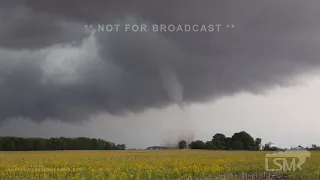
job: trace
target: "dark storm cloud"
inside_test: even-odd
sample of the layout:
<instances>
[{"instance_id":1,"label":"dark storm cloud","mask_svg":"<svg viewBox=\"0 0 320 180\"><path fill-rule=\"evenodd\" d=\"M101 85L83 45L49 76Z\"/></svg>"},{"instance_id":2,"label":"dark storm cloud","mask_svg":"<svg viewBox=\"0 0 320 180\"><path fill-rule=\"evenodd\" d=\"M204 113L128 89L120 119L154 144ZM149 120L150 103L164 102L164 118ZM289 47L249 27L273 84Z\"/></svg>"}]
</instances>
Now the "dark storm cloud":
<instances>
[{"instance_id":1,"label":"dark storm cloud","mask_svg":"<svg viewBox=\"0 0 320 180\"><path fill-rule=\"evenodd\" d=\"M83 37L84 33L81 31L74 31L75 29L79 29L83 27L83 25L76 22L70 21L58 15L52 14L45 12L37 12L22 4L12 5L6 4L1 4L0 9L0 24L1 22L0 31L0 47L7 48L17 48L22 49L26 48L29 49L34 48L34 49L52 45L58 43L74 41L78 40L79 37ZM0 3L6 3L5 1Z\"/></svg>"},{"instance_id":2,"label":"dark storm cloud","mask_svg":"<svg viewBox=\"0 0 320 180\"><path fill-rule=\"evenodd\" d=\"M320 14L320 2L315 0L301 1L296 0L276 1L168 1L78 1L58 2L28 1L19 1L1 2L0 11L0 60L0 121L8 118L23 116L40 122L47 118L69 121L85 120L104 111L115 114L122 114L127 111L139 112L148 108L160 108L173 103L177 104L209 101L215 98L243 91L258 93L276 85L288 86L296 76L319 68L320 25L316 23ZM161 33L149 32L136 33L124 32L111 33L101 32L87 39L88 34L83 25L92 24L127 23L156 24L236 24L234 30L222 28L220 32ZM68 64L70 55L78 54L70 59L75 60L73 65L60 65L61 72L50 71L50 62L54 64L61 60ZM80 51L76 52L75 47L79 47Z\"/></svg>"}]
</instances>

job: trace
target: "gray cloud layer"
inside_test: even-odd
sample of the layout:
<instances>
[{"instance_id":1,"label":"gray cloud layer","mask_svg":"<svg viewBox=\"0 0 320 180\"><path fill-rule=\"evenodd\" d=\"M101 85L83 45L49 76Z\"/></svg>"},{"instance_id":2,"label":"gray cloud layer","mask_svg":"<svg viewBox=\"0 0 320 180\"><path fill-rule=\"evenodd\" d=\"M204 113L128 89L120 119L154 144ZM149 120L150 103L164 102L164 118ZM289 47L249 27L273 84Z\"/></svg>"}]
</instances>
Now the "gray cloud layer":
<instances>
[{"instance_id":1,"label":"gray cloud layer","mask_svg":"<svg viewBox=\"0 0 320 180\"><path fill-rule=\"evenodd\" d=\"M140 112L148 108L160 108L174 103L178 104L209 101L215 98L243 91L258 93L276 85L289 85L296 76L319 68L320 26L317 22L320 15L320 2L316 0L301 1L295 0L278 1L274 0L266 1L163 1L99 1L91 2L87 1L49 2L24 0L0 3L0 84L0 121L10 118L21 116L40 122L48 118L74 122L88 119L90 116L105 112L116 114L122 114L127 111ZM135 23L150 24L236 24L234 29L223 29L219 32L167 33L144 32L140 33L127 32L87 34L84 24Z\"/></svg>"}]
</instances>

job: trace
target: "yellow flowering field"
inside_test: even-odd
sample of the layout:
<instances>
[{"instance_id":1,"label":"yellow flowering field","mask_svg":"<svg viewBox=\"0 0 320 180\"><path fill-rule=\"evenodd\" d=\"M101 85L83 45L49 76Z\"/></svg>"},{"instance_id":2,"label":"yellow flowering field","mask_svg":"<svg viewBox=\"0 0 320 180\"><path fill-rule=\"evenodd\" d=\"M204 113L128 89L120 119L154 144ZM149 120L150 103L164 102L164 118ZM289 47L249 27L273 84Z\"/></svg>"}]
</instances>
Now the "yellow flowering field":
<instances>
[{"instance_id":1,"label":"yellow flowering field","mask_svg":"<svg viewBox=\"0 0 320 180\"><path fill-rule=\"evenodd\" d=\"M218 151L196 150L172 150L150 151L64 151L30 152L0 152L0 179L9 180L24 179L52 179L65 180L69 179L84 180L97 180L110 179L114 180L141 179L159 180L166 179L239 179L240 177L251 176L268 176L280 174L275 172L271 173L265 171L265 156L267 152L261 151L250 152L246 151ZM320 175L320 152L314 151L302 166L302 171L293 171L281 173L284 179L289 175L294 179L319 179Z\"/></svg>"}]
</instances>

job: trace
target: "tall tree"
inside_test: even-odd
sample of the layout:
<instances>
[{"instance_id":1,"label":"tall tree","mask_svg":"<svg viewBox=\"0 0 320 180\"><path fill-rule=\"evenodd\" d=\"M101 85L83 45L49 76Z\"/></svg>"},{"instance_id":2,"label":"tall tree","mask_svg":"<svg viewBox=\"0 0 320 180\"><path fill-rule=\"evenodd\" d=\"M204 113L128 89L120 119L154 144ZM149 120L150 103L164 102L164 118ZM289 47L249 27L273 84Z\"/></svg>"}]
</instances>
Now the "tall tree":
<instances>
[{"instance_id":1,"label":"tall tree","mask_svg":"<svg viewBox=\"0 0 320 180\"><path fill-rule=\"evenodd\" d=\"M256 138L254 144L254 149L256 150L260 150L260 146L262 141L261 138Z\"/></svg>"},{"instance_id":2,"label":"tall tree","mask_svg":"<svg viewBox=\"0 0 320 180\"><path fill-rule=\"evenodd\" d=\"M227 137L223 134L221 133L217 133L213 136L212 140L220 140L218 141L223 140Z\"/></svg>"},{"instance_id":3,"label":"tall tree","mask_svg":"<svg viewBox=\"0 0 320 180\"><path fill-rule=\"evenodd\" d=\"M181 149L185 149L187 146L187 142L185 140L181 140L178 144L178 148Z\"/></svg>"},{"instance_id":4,"label":"tall tree","mask_svg":"<svg viewBox=\"0 0 320 180\"><path fill-rule=\"evenodd\" d=\"M232 143L236 142L234 141L239 141L243 143L243 148L247 150L253 150L254 146L254 140L252 136L246 132L244 131L240 131L242 132L235 133L231 138Z\"/></svg>"}]
</instances>

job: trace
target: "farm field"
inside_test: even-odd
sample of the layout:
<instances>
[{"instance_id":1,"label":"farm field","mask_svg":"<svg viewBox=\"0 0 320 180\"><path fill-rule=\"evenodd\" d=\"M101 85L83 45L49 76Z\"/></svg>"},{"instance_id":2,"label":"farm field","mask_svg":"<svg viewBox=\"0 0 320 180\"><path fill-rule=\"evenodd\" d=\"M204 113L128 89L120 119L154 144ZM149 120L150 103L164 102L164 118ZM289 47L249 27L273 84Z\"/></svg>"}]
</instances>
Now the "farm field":
<instances>
[{"instance_id":1,"label":"farm field","mask_svg":"<svg viewBox=\"0 0 320 180\"><path fill-rule=\"evenodd\" d=\"M280 179L312 179L319 179L320 171L320 152L317 151L311 152L311 158L308 158L302 166L302 171L298 170L294 171L277 173L265 171L265 155L269 152L261 151L250 152L246 151L218 151L196 150L170 150L148 151L131 151L64 151L20 152L0 152L0 179L8 180L25 179L23 180L36 179L48 179L69 180L67 179L95 180L112 179L110 180L145 179L155 180L158 179L224 179L250 179L249 176L260 177L260 179L268 179L261 176L269 176Z\"/></svg>"}]
</instances>

